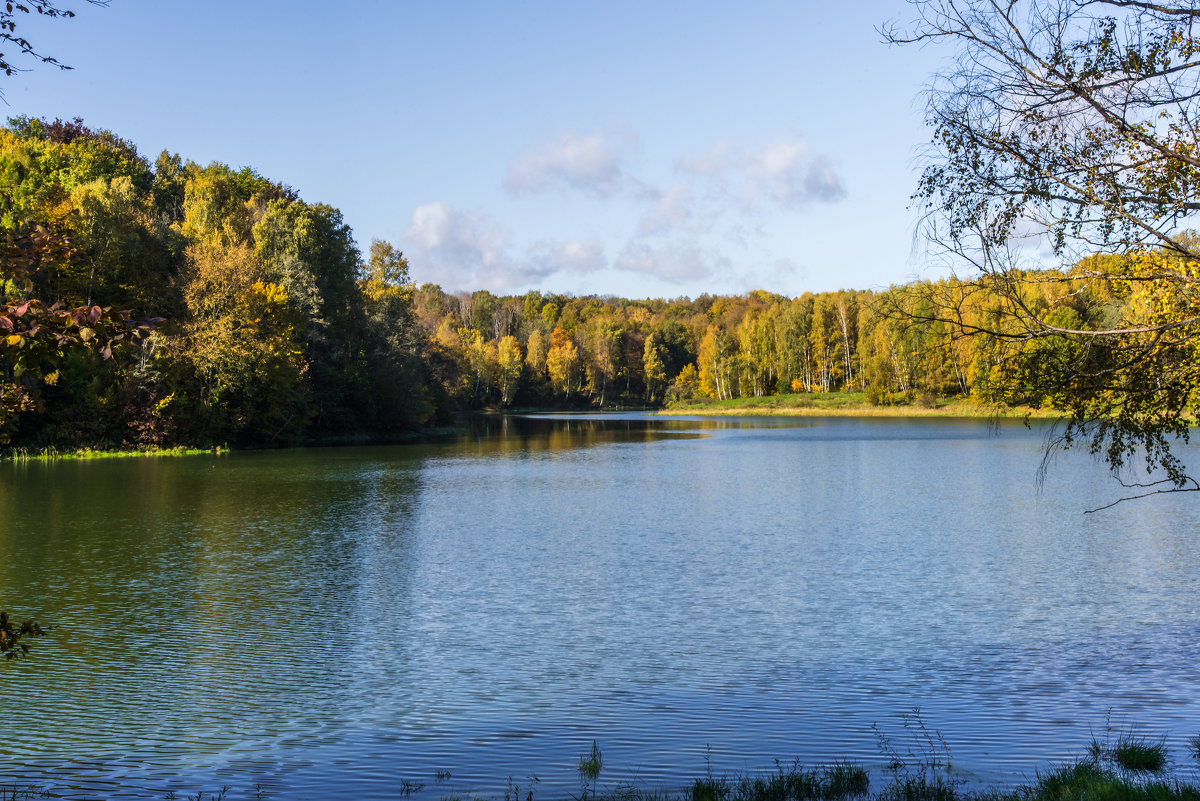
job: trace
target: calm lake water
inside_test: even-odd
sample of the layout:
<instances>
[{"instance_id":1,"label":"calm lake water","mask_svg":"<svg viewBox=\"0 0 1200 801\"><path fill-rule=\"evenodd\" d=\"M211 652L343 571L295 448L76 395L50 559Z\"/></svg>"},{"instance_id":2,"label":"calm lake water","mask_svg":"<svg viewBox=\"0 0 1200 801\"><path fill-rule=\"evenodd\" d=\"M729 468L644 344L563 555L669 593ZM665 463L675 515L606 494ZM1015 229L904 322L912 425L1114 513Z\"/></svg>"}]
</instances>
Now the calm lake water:
<instances>
[{"instance_id":1,"label":"calm lake water","mask_svg":"<svg viewBox=\"0 0 1200 801\"><path fill-rule=\"evenodd\" d=\"M703 773L768 768L775 758L812 765L843 756L883 766L874 724L904 753L913 745L902 716L913 708L945 737L957 775L974 782L1012 781L1080 753L1107 720L1167 739L1182 764L1185 739L1200 732L1200 500L1184 494L1082 514L1119 496L1120 488L1084 454L1059 457L1040 492L1035 481L1043 437L1014 424L993 435L985 422L865 419L678 419L609 415L496 419L478 423L478 431L430 444L0 466L0 605L55 626L25 661L0 664L7 725L0 747L0 783L37 784L72 798L157 798L230 788L229 798L309 798L397 798L408 781L413 798L503 797L507 777L547 801L580 792L576 761L596 740L604 755L601 787L629 781L674 788Z\"/></svg>"}]
</instances>

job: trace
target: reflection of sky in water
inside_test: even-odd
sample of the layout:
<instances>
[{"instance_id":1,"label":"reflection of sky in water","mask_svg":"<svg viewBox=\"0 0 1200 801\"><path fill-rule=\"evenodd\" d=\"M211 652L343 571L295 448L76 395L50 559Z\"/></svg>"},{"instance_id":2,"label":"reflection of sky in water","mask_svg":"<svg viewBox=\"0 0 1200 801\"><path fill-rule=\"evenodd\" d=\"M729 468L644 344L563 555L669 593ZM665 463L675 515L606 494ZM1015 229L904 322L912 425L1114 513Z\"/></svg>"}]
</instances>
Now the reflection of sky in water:
<instances>
[{"instance_id":1,"label":"reflection of sky in water","mask_svg":"<svg viewBox=\"0 0 1200 801\"><path fill-rule=\"evenodd\" d=\"M0 467L0 513L15 523L0 533L0 546L25 566L0 580L0 605L36 612L57 628L22 665L3 665L8 696L27 699L24 735L0 745L12 779L97 788L112 780L158 798L169 785L182 791L263 785L277 797L392 797L400 779L425 782L429 799L456 792L502 796L505 777L540 776L536 798L577 792L574 759L596 738L605 752L605 777L676 784L702 771L706 744L718 768L736 770L799 758L809 764L843 755L880 763L871 723L903 736L899 715L917 704L945 735L965 775L994 779L1079 752L1112 708L1115 717L1181 740L1194 733L1200 682L1194 662L1200 558L1194 504L1172 497L1083 516L1118 491L1099 467L1074 454L1061 458L1040 494L1034 482L1042 435L1006 425L997 439L981 421L780 418L700 419L566 415L479 419L472 434L430 444Z\"/></svg>"}]
</instances>

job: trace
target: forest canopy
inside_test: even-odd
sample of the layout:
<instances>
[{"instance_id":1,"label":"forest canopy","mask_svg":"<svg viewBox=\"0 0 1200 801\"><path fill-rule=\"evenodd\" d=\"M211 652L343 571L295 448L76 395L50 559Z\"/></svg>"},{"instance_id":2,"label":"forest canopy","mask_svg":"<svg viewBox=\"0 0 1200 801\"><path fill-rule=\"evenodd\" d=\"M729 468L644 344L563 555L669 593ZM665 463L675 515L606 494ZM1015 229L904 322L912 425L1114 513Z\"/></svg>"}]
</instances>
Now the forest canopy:
<instances>
[{"instance_id":1,"label":"forest canopy","mask_svg":"<svg viewBox=\"0 0 1200 801\"><path fill-rule=\"evenodd\" d=\"M874 404L908 403L927 397L956 396L988 404L1061 405L1068 397L1024 391L1022 366L991 337L962 337L960 328L930 313L952 297L961 322L983 328L997 325L1007 298L955 280L918 282L878 291L843 290L786 297L759 290L738 296L640 300L533 292L512 296L447 292L434 284L413 285L407 259L394 244L375 241L362 253L337 208L307 202L294 190L247 168L198 164L166 151L151 161L130 141L75 121L15 118L0 133L0 233L15 256L4 260L4 296L0 310L0 433L9 448L80 447L265 446L383 436L443 423L454 409L521 407L582 408L661 405L672 399L729 398L796 392L860 391ZM1023 288L1022 302L1040 315L1082 330L1106 325L1139 299L1123 282L1049 270ZM17 335L35 298L64 317L56 340L51 326ZM1046 339L1028 342L1030 359L1041 359Z\"/></svg>"}]
</instances>

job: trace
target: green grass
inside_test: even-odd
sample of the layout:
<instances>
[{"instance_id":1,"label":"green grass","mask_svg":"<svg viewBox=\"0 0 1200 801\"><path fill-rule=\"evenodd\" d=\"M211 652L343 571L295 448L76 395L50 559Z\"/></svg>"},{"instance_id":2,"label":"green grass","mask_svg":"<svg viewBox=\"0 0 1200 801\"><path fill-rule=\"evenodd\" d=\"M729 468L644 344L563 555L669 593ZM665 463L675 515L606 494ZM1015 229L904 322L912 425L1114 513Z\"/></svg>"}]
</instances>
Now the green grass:
<instances>
[{"instance_id":1,"label":"green grass","mask_svg":"<svg viewBox=\"0 0 1200 801\"><path fill-rule=\"evenodd\" d=\"M880 784L873 788L871 774L865 766L851 761L838 761L809 770L796 763L786 766L777 761L773 770L716 776L710 765L705 774L680 789L655 788L622 781L607 789L598 784L604 766L599 744L579 756L576 767L584 783L582 792L568 797L540 797L536 791L539 780L533 776L523 788L509 778L503 801L1200 801L1200 788L1166 774L1169 763L1164 743L1126 733L1091 744L1085 755L1076 761L1039 774L1033 782L1010 788L969 788L955 778L941 752L945 747L937 730L925 730L916 710L905 718L906 733L912 736L917 749L902 755L889 743L882 755L893 763L875 774ZM0 786L0 801L50 797L46 791L34 787ZM397 780L396 798L410 798L427 787L423 780ZM489 797L460 794L447 787L440 801L493 801ZM217 801L226 797L227 787L218 792L187 795L188 800ZM450 770L439 770L434 776L438 785L451 779ZM255 799L269 799L270 794L259 787ZM1200 750L1200 734L1188 743Z\"/></svg>"},{"instance_id":2,"label":"green grass","mask_svg":"<svg viewBox=\"0 0 1200 801\"><path fill-rule=\"evenodd\" d=\"M873 405L868 402L864 392L833 392L829 393L793 393L770 396L737 398L728 400L702 399L672 402L659 414L723 414L738 415L773 414L807 416L867 416L888 417L905 416L970 417L987 418L999 416L1024 417L1027 413L1034 417L1054 417L1054 413L1044 410L1033 410L1020 408L1004 409L981 405L964 398L921 399L910 404Z\"/></svg>"},{"instance_id":3,"label":"green grass","mask_svg":"<svg viewBox=\"0 0 1200 801\"><path fill-rule=\"evenodd\" d=\"M601 801L780 801L976 801L1200 801L1200 788L1174 780L1139 781L1126 774L1107 769L1089 758L1040 775L1035 782L1007 790L985 789L967 789L944 772L920 772L894 776L872 792L866 769L852 763L840 763L824 770L782 769L764 775L733 778L707 776L695 780L684 794L673 794L663 790L645 791L627 787L614 794L603 793L594 797Z\"/></svg>"},{"instance_id":4,"label":"green grass","mask_svg":"<svg viewBox=\"0 0 1200 801\"><path fill-rule=\"evenodd\" d=\"M0 801L25 801L25 799L31 799L52 798L51 794L47 791L33 786L0 785Z\"/></svg>"},{"instance_id":5,"label":"green grass","mask_svg":"<svg viewBox=\"0 0 1200 801\"><path fill-rule=\"evenodd\" d=\"M1200 734L1192 736L1188 741L1188 750L1189 754L1193 759L1200 760Z\"/></svg>"},{"instance_id":6,"label":"green grass","mask_svg":"<svg viewBox=\"0 0 1200 801\"><path fill-rule=\"evenodd\" d=\"M776 771L760 775L744 775L731 779L724 776L717 778L710 773L704 777L696 779L691 786L689 801L844 801L848 799L866 797L870 782L866 769L852 762L838 762L822 769L805 770L797 765L787 768L777 764Z\"/></svg>"},{"instance_id":7,"label":"green grass","mask_svg":"<svg viewBox=\"0 0 1200 801\"><path fill-rule=\"evenodd\" d=\"M1117 766L1125 770L1135 772L1160 772L1165 768L1167 762L1165 745L1161 742L1154 743L1142 741L1122 741L1113 748L1113 759Z\"/></svg>"},{"instance_id":8,"label":"green grass","mask_svg":"<svg viewBox=\"0 0 1200 801\"><path fill-rule=\"evenodd\" d=\"M1144 782L1135 780L1106 768L1099 762L1087 759L1040 776L1034 785L1019 790L1015 794L1020 801L1200 801L1200 788L1174 780Z\"/></svg>"},{"instance_id":9,"label":"green grass","mask_svg":"<svg viewBox=\"0 0 1200 801\"><path fill-rule=\"evenodd\" d=\"M873 797L875 801L957 801L968 796L960 793L959 785L947 777L940 775L930 775L926 773L919 773L914 775L899 776L888 783Z\"/></svg>"},{"instance_id":10,"label":"green grass","mask_svg":"<svg viewBox=\"0 0 1200 801\"><path fill-rule=\"evenodd\" d=\"M0 457L0 461L6 460L20 463L27 462L43 462L65 460L78 460L151 457L165 457L190 455L227 453L229 449L225 447L218 447L210 449L180 448L114 450L92 449L83 449L68 451L60 451L54 448L33 451L26 449L15 449L10 453Z\"/></svg>"},{"instance_id":11,"label":"green grass","mask_svg":"<svg viewBox=\"0 0 1200 801\"><path fill-rule=\"evenodd\" d=\"M1109 769L1089 757L1038 776L1035 782L1010 789L966 789L946 772L922 772L896 775L873 790L867 769L853 762L838 762L823 768L807 770L795 765L764 773L714 777L711 772L680 791L624 783L607 790L594 785L579 795L541 799L535 792L536 777L523 789L510 780L503 797L505 801L642 801L1200 801L1200 788L1174 779L1143 781L1131 777L1130 773ZM51 797L49 793L36 787L0 786L0 801ZM409 798L427 787L422 781L404 780L397 783L396 798ZM222 801L230 788L224 787L220 791L182 796L190 801ZM440 795L441 801L488 801L487 797L450 791ZM259 788L256 799L270 799L270 793ZM168 792L166 799L182 798ZM591 761L590 754L580 758Z\"/></svg>"},{"instance_id":12,"label":"green grass","mask_svg":"<svg viewBox=\"0 0 1200 801\"><path fill-rule=\"evenodd\" d=\"M581 755L579 758L577 769L581 777L589 782L593 782L597 780L602 769L603 765L602 754L596 741L593 741L591 752L587 755Z\"/></svg>"},{"instance_id":13,"label":"green grass","mask_svg":"<svg viewBox=\"0 0 1200 801\"><path fill-rule=\"evenodd\" d=\"M1111 723L1106 723L1106 733L1104 741L1098 741L1094 737L1088 749L1089 759L1098 766L1134 774L1159 773L1166 769L1168 762L1168 754L1164 738L1152 740L1128 730L1119 732L1114 736Z\"/></svg>"}]
</instances>

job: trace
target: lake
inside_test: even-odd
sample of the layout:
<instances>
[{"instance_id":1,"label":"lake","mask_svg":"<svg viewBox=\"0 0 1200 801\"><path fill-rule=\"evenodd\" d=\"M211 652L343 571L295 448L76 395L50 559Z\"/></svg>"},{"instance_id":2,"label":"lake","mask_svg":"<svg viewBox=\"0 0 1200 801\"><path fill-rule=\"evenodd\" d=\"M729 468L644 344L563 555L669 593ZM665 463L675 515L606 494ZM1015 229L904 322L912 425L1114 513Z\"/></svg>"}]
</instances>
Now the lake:
<instances>
[{"instance_id":1,"label":"lake","mask_svg":"<svg viewBox=\"0 0 1200 801\"><path fill-rule=\"evenodd\" d=\"M768 769L776 758L812 766L843 756L882 768L881 732L902 755L927 749L911 737L917 718L944 739L955 775L974 783L1013 782L1080 753L1109 724L1163 737L1182 764L1187 738L1200 732L1200 502L1192 495L1161 497L1084 515L1122 494L1102 466L1075 452L1058 457L1038 490L1042 432L972 420L805 418L666 418L629 414L477 419L469 432L427 444L0 465L1 607L54 626L25 661L0 663L9 723L0 748L0 784L34 784L72 798L157 798L230 788L231 798L390 798L503 797L508 778L541 800L579 795L578 758L596 742L603 753L602 789L625 781L674 788L704 773Z\"/></svg>"}]
</instances>

